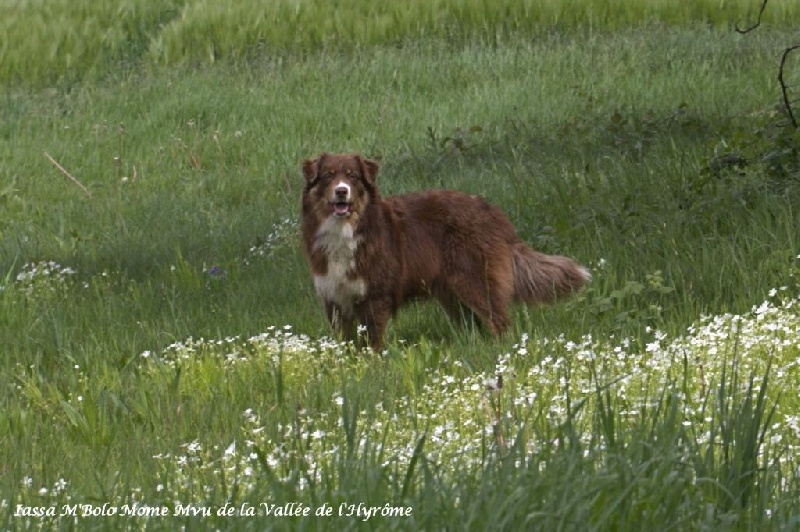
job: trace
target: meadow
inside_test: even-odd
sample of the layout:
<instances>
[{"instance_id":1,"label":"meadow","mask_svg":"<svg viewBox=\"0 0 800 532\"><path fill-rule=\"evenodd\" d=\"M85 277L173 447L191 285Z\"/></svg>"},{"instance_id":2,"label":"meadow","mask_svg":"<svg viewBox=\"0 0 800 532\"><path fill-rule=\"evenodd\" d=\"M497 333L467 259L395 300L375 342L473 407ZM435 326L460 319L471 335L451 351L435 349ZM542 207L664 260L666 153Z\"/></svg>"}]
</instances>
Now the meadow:
<instances>
[{"instance_id":1,"label":"meadow","mask_svg":"<svg viewBox=\"0 0 800 532\"><path fill-rule=\"evenodd\" d=\"M232 3L132 0L124 2L0 2L0 479L0 526L5 529L521 529L633 529L788 530L800 523L800 283L800 136L786 118L776 77L780 52L797 40L800 6L787 0L768 3L762 28L743 36L732 29L755 22L757 2L479 2L370 3L365 1ZM385 195L443 186L483 195L506 211L524 240L544 252L573 256L594 272L590 287L567 303L539 309L515 308L513 331L495 339L468 324L452 324L434 304L409 306L391 323L385 352L371 355L332 338L299 247L300 161L323 151L357 151L382 160L378 182ZM786 72L792 87L800 81L800 62L791 55Z\"/></svg>"}]
</instances>

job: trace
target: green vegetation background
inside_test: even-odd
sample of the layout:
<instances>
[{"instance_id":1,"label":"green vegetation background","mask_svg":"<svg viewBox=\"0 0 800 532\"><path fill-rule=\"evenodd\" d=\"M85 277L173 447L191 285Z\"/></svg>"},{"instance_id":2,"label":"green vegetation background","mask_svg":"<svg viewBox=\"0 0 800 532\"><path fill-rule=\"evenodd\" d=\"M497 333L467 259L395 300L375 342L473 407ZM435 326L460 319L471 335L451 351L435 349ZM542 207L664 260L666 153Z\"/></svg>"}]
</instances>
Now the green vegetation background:
<instances>
[{"instance_id":1,"label":"green vegetation background","mask_svg":"<svg viewBox=\"0 0 800 532\"><path fill-rule=\"evenodd\" d=\"M416 519L380 521L396 528L439 528L458 521L469 527L628 528L646 523L695 528L782 528L797 522L796 415L797 336L782 331L783 344L741 358L748 340L730 329L664 367L637 358L654 344L654 330L676 339L703 315L746 314L776 290L790 298L798 290L798 134L783 114L776 76L779 53L797 40L800 4L788 1L769 2L761 28L743 37L732 30L755 22L759 5L753 2L314 1L242 2L82 2L0 1L0 336L0 494L7 528L22 526L15 505L108 502L184 503L365 501L413 505ZM538 310L516 309L514 331L500 340L451 323L432 305L416 305L392 322L387 355L371 358L313 343L329 333L296 241L302 159L324 151L359 151L383 161L379 182L386 195L441 186L481 194L504 208L524 239L545 252L571 255L595 271L592 286L569 304ZM508 374L529 375L555 355L552 373L533 387L540 401L524 413L514 397L489 395L449 411L449 403L498 373L507 352L521 353ZM453 441L471 441L465 420L474 416L495 430L472 438L485 448L482 462L455 469L438 456L435 427L450 427ZM269 433L254 453L255 478L223 467L228 445L255 439ZM621 366L595 367L569 341L606 358L621 344L631 356ZM589 395L563 419L547 410L566 392L557 383ZM266 526L369 527L359 519L327 521L271 520ZM289 324L292 347L246 340ZM372 428L404 452L384 457L377 442L357 443ZM147 527L206 526L210 520L183 518L150 520ZM614 383L632 375L652 376L628 397ZM138 520L89 519L82 526L140 527ZM262 528L265 521L214 520L218 528ZM446 425L429 417L440 408L453 416ZM786 74L797 80L798 58L791 55ZM286 452L275 466L267 444ZM627 413L644 404L656 406L633 418ZM254 410L265 433L249 424ZM190 467L179 456L206 460ZM771 382L767 364L781 368ZM48 156L85 187L73 183Z\"/></svg>"}]
</instances>

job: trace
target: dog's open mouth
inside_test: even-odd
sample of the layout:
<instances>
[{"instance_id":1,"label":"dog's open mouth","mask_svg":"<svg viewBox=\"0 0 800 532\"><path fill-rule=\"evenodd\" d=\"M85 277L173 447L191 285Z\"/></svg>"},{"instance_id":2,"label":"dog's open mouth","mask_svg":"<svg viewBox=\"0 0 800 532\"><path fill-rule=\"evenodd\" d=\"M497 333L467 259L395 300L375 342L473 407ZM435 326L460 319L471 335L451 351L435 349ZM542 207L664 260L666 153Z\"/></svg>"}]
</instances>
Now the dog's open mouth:
<instances>
[{"instance_id":1,"label":"dog's open mouth","mask_svg":"<svg viewBox=\"0 0 800 532\"><path fill-rule=\"evenodd\" d=\"M331 204L333 210L333 214L338 217L349 216L351 211L351 204L347 202L335 202Z\"/></svg>"}]
</instances>

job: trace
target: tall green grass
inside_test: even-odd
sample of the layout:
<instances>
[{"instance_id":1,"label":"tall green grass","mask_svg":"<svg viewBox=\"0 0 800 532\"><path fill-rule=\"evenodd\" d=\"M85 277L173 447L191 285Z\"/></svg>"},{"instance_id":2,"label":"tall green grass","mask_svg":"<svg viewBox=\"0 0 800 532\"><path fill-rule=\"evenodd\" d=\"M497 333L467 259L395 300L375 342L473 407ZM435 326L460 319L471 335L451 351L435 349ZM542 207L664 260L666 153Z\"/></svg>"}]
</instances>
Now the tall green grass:
<instances>
[{"instance_id":1,"label":"tall green grass","mask_svg":"<svg viewBox=\"0 0 800 532\"><path fill-rule=\"evenodd\" d=\"M168 21L179 15L183 2L178 1L154 2L147 0L126 0L119 2L85 2L26 0L18 1L8 0L0 3L0 62L3 66L0 79L13 85L31 82L45 84L61 80L69 82L78 80L87 75L98 75L121 66L137 64L147 52L155 32Z\"/></svg>"},{"instance_id":2,"label":"tall green grass","mask_svg":"<svg viewBox=\"0 0 800 532\"><path fill-rule=\"evenodd\" d=\"M217 61L312 52L322 49L350 49L366 46L392 44L434 38L457 42L500 42L515 34L535 36L558 32L606 31L658 22L672 25L699 23L729 28L736 24L746 27L755 21L760 3L746 0L678 2L674 0L549 2L500 0L496 1L476 0L388 2L371 3L360 0L329 2L315 0L260 2L251 0L228 3L193 0L154 2L146 0L126 0L121 2L57 1L43 2L28 0L20 2L6 1L0 7L0 81L7 83L71 83L87 77L102 78L107 71L139 65L211 64ZM790 28L800 15L795 1L773 0L764 14L764 24Z\"/></svg>"}]
</instances>

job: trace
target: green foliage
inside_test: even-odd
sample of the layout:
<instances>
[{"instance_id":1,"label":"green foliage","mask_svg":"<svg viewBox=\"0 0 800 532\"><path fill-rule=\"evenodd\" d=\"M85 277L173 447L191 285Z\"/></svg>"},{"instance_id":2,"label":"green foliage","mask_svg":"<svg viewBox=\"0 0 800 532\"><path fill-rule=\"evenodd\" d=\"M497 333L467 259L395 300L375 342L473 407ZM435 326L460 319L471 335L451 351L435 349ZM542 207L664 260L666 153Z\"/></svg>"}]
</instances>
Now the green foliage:
<instances>
[{"instance_id":1,"label":"green foliage","mask_svg":"<svg viewBox=\"0 0 800 532\"><path fill-rule=\"evenodd\" d=\"M567 2L563 1L540 2L533 0L416 0L399 3L355 0L276 0L267 3L251 0L223 3L204 0L171 0L159 3L148 0L126 0L121 2L9 0L0 4L0 77L3 82L44 84L71 83L84 78L103 78L107 72L139 65L212 64L221 60L237 61L329 50L343 50L435 38L460 43L475 41L499 43L515 35L545 35L554 31L601 31L640 26L656 21L671 25L708 23L721 27L750 24L757 14L757 4L748 0L674 2L667 0L624 2L617 0ZM764 14L764 23L791 28L800 15L797 5L790 0L773 0Z\"/></svg>"},{"instance_id":2,"label":"green foliage","mask_svg":"<svg viewBox=\"0 0 800 532\"><path fill-rule=\"evenodd\" d=\"M21 0L1 2L0 8L0 62L3 66L0 79L13 84L20 82L51 83L60 80L70 83L89 75L98 75L111 69L135 65L150 45L150 41L165 22L178 15L182 2L178 1L127 0L114 2Z\"/></svg>"},{"instance_id":3,"label":"green foliage","mask_svg":"<svg viewBox=\"0 0 800 532\"><path fill-rule=\"evenodd\" d=\"M770 113L764 117L755 117L753 125L735 128L720 139L702 174L698 178L695 188L715 187L717 182L723 181L727 187L740 189L743 196L749 193L758 195L762 189L777 191L796 189L800 180L800 131L787 121L779 119L778 113ZM752 171L753 166L759 169Z\"/></svg>"},{"instance_id":4,"label":"green foliage","mask_svg":"<svg viewBox=\"0 0 800 532\"><path fill-rule=\"evenodd\" d=\"M609 316L618 328L624 329L628 327L651 326L663 326L662 313L663 309L659 304L663 297L675 292L675 287L665 286L662 271L656 271L651 274L646 274L645 283L629 280L623 286L608 293L598 294L599 290L591 286L582 294L580 304L586 304L589 312L594 315L596 319L601 319L605 316Z\"/></svg>"}]
</instances>

